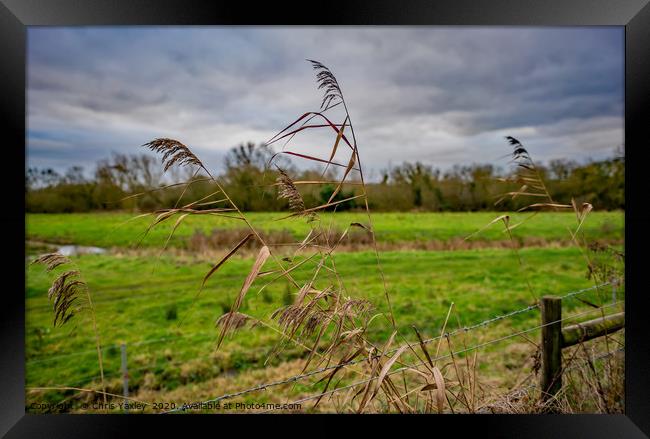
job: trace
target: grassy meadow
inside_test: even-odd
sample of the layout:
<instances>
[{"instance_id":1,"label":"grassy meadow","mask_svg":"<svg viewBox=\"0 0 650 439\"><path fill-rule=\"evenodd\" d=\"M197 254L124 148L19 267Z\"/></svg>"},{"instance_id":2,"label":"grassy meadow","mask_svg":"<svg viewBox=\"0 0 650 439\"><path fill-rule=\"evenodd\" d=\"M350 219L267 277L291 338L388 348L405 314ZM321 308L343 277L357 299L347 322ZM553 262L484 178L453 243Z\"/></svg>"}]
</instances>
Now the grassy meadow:
<instances>
[{"instance_id":1,"label":"grassy meadow","mask_svg":"<svg viewBox=\"0 0 650 439\"><path fill-rule=\"evenodd\" d=\"M160 253L170 231L170 224L153 229L139 245L140 252L131 251L152 218L142 218L124 223L135 215L127 213L96 213L88 214L27 214L27 257L43 252L44 244L92 245L110 249L106 254L73 256L92 293L103 350L107 392L122 395L120 344L127 343L130 396L142 402L195 402L302 372L308 349L284 339L269 315L295 299L295 292L284 279L270 284L271 276L257 277L240 310L263 323L234 332L217 351L215 320L230 308L255 258L254 252L233 256L209 281L197 297L202 278L228 247L212 249L212 253L196 253L188 244L194 235L224 233L242 226L234 220L220 217L188 217L169 242L172 251ZM413 325L427 338L439 335L452 308L446 330L468 325L533 304L538 297L547 294L559 295L595 285L588 277L584 254L570 243L568 228L575 228L575 214L543 213L515 229L515 238L535 238L537 244L513 250L495 243L508 240L499 223L471 238L495 242L494 247L448 250L416 250L405 243L460 240L487 225L498 213L377 213L372 216L378 242L395 244L378 254L398 327L397 340L416 341ZM93 400L92 393L61 388L99 389L96 350L88 316L80 315L61 328L52 327L52 308L46 294L53 277L40 266L27 265L26 314L26 379L28 412L78 411L81 403ZM346 295L370 300L377 315L368 328L369 339L382 346L393 330L382 314L389 312L373 249L361 246L334 256ZM539 331L484 347L477 355L479 373L484 379L485 391L506 391L531 369ZM463 335L463 344L479 343L539 325L539 310L531 310ZM623 212L592 212L583 228L587 239L623 246ZM316 393L325 384L312 378L247 395L232 401L255 402L286 402ZM251 222L266 232L285 231L299 241L310 229L303 219L276 221L282 213L251 213ZM563 312L583 320L599 316L589 305L611 302L611 288L602 288L563 302ZM363 214L348 212L321 215L321 221L342 231L351 222L368 220ZM298 282L307 282L317 260L309 260L291 273ZM40 409L31 407L32 402L71 403L63 409ZM319 410L337 411L335 399L319 404ZM297 266L311 255L304 250L291 262ZM620 312L622 305L607 307L607 312ZM353 375L347 376L339 385L354 381ZM525 216L514 213L513 222ZM624 298L624 291L618 289L618 299ZM270 270L273 263L270 259L264 268Z\"/></svg>"},{"instance_id":2,"label":"grassy meadow","mask_svg":"<svg viewBox=\"0 0 650 439\"><path fill-rule=\"evenodd\" d=\"M171 230L173 222L169 221L153 229L143 238L143 234L154 217L128 213L103 212L99 213L58 214L27 214L27 238L34 240L65 244L70 243L103 247L158 247L163 245ZM444 241L462 239L482 229L501 213L486 212L400 213L373 213L372 218L378 243L397 243L431 241ZM570 240L569 229L574 230L576 223L575 213L570 212L549 212L537 216L517 227L516 237L566 241ZM203 215L187 217L178 228L169 243L170 247L185 247L189 237L197 233L208 235L246 227L239 221L231 218ZM309 225L300 218L284 218L286 214L279 212L252 212L247 214L251 224L260 230L268 232L287 232L296 239L302 239L309 231ZM608 212L592 212L584 226L585 233L592 239L622 240L625 215L619 211ZM368 223L365 213L352 212L320 213L321 222L328 227L343 230L352 222ZM497 241L507 240L502 223L492 225L469 239ZM512 213L510 221L514 224L528 217L530 213Z\"/></svg>"}]
</instances>

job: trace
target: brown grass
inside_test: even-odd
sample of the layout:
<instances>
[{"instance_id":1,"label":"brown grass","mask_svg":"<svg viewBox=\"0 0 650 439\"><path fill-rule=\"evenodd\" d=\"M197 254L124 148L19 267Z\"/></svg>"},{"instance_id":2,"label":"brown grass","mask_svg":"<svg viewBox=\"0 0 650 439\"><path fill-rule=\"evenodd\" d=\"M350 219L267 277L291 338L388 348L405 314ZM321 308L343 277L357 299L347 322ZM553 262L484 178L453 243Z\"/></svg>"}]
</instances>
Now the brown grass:
<instances>
[{"instance_id":1,"label":"brown grass","mask_svg":"<svg viewBox=\"0 0 650 439\"><path fill-rule=\"evenodd\" d=\"M512 249L514 240L506 239L495 240L481 239L466 240L460 237L443 240L433 239L410 241L387 242L383 241L377 242L377 247L380 251L413 250L448 251L496 248ZM201 231L196 232L186 241L186 246L190 253L217 251L222 251L228 247L230 243L246 236L250 232L244 228L234 229L215 229L208 235ZM337 248L337 252L373 250L372 238L367 232L360 230L349 230ZM543 237L515 236L514 243L518 248L529 247L540 247L553 248L570 247L576 244L570 239L548 239ZM277 231L259 232L267 244L278 251L284 248L299 246L290 230L286 229ZM326 248L328 242L338 242L345 231L338 228L333 228L325 231L309 243ZM622 244L622 239L597 239L591 243L595 246L612 246ZM247 254L253 254L255 250L260 248L260 243L252 239L241 250L248 250Z\"/></svg>"},{"instance_id":2,"label":"brown grass","mask_svg":"<svg viewBox=\"0 0 650 439\"><path fill-rule=\"evenodd\" d=\"M76 267L60 274L54 279L48 291L48 297L53 304L53 326L63 326L75 315L85 310L89 311L92 321L92 326L95 337L104 402L106 403L106 390L104 379L103 358L100 337L97 324L95 311L88 286L81 276L80 272ZM64 265L71 265L73 261L59 253L48 253L35 258L31 264L42 264L46 266L46 271L50 272Z\"/></svg>"}]
</instances>

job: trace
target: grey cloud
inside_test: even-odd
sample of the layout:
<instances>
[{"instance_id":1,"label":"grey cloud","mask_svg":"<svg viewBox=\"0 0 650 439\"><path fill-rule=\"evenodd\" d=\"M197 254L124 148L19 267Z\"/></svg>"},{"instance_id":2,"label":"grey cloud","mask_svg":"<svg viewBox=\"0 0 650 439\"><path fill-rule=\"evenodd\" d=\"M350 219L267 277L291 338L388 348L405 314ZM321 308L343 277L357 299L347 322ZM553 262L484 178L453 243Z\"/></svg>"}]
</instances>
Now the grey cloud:
<instances>
[{"instance_id":1,"label":"grey cloud","mask_svg":"<svg viewBox=\"0 0 650 439\"><path fill-rule=\"evenodd\" d=\"M263 142L302 112L319 107L321 92L314 87L313 71L304 58L317 58L331 67L341 82L359 137L364 166L379 169L391 161L427 159L448 166L459 161L489 161L503 153L502 135L522 132L533 146L565 142L566 153L584 157L615 147L604 142L622 142L623 70L622 31L614 29L520 28L222 28L198 27L190 28L31 28L28 37L28 122L31 130L59 133L74 131L84 134L67 140L84 154L71 153L32 140L29 162L38 165L52 163L57 153L68 158L57 163L82 158L91 162L110 151L135 152L139 144L159 135L175 136L193 145L217 164L226 149L241 141ZM308 133L296 139L296 149L314 145L325 149L332 139L324 133ZM563 151L549 147L540 148L541 156ZM589 132L608 132L595 138ZM606 130L598 125L607 120Z\"/></svg>"}]
</instances>

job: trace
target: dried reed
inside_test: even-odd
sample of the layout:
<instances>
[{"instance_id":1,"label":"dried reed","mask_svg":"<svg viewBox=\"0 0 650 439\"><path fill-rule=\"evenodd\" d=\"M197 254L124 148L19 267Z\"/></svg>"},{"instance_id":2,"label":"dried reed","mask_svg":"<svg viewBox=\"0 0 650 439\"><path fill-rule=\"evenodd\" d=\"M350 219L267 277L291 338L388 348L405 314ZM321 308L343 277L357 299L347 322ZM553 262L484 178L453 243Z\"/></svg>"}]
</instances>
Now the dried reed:
<instances>
[{"instance_id":1,"label":"dried reed","mask_svg":"<svg viewBox=\"0 0 650 439\"><path fill-rule=\"evenodd\" d=\"M100 337L98 329L95 311L88 286L82 278L79 270L75 268L61 273L54 279L48 291L48 297L53 304L53 326L64 326L73 316L87 309L91 317L96 345L104 403L106 403L106 388L104 380L103 358ZM46 271L50 272L59 267L73 263L70 259L59 253L49 253L38 257L31 263L45 265Z\"/></svg>"}]
</instances>

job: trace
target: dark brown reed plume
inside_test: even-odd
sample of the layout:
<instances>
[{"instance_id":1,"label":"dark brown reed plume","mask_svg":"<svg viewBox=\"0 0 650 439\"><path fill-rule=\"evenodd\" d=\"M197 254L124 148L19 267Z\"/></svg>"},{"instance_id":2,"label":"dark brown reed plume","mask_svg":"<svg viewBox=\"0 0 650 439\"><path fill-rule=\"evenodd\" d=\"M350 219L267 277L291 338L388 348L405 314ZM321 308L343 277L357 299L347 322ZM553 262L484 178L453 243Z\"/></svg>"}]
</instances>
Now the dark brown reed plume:
<instances>
[{"instance_id":1,"label":"dark brown reed plume","mask_svg":"<svg viewBox=\"0 0 650 439\"><path fill-rule=\"evenodd\" d=\"M495 202L495 206L499 204L509 197L513 200L519 197L530 197L538 201L527 205L518 211L548 209L555 210L563 208L569 210L572 206L558 203L552 198L542 177L530 154L518 139L506 135L506 139L513 148L511 161L516 165L515 176L511 178L499 179L504 182L521 184L519 189L502 194L500 198Z\"/></svg>"},{"instance_id":2,"label":"dark brown reed plume","mask_svg":"<svg viewBox=\"0 0 650 439\"><path fill-rule=\"evenodd\" d=\"M61 265L69 263L71 261L66 257L59 253L48 253L40 256L33 261L32 260L32 264L42 264L46 266L46 271L50 272Z\"/></svg>"},{"instance_id":3,"label":"dark brown reed plume","mask_svg":"<svg viewBox=\"0 0 650 439\"><path fill-rule=\"evenodd\" d=\"M318 89L324 89L324 94L320 110L330 108L332 104L343 101L343 96L337 80L330 70L320 62L312 60L308 60L312 65L312 66L317 72L316 76L318 84Z\"/></svg>"},{"instance_id":4,"label":"dark brown reed plume","mask_svg":"<svg viewBox=\"0 0 650 439\"><path fill-rule=\"evenodd\" d=\"M63 325L79 311L81 310L81 307L72 307L73 303L83 297L83 289L87 287L84 282L78 279L79 272L75 270L70 270L62 273L54 280L48 292L48 299L53 303L54 313L54 319L53 323L54 327Z\"/></svg>"},{"instance_id":5,"label":"dark brown reed plume","mask_svg":"<svg viewBox=\"0 0 650 439\"><path fill-rule=\"evenodd\" d=\"M285 199L288 201L290 210L301 213L306 210L303 198L292 180L284 170L278 168L279 175L276 180L279 187L278 199Z\"/></svg>"},{"instance_id":6,"label":"dark brown reed plume","mask_svg":"<svg viewBox=\"0 0 650 439\"><path fill-rule=\"evenodd\" d=\"M106 404L106 389L104 379L104 375L101 343L97 325L96 316L88 284L82 279L79 269L74 268L62 272L54 279L48 291L48 299L53 303L53 326L60 327L66 324L77 314L87 310L91 316L97 351L104 402ZM64 265L73 264L70 259L59 253L49 253L38 257L30 264L44 264L48 273Z\"/></svg>"},{"instance_id":7,"label":"dark brown reed plume","mask_svg":"<svg viewBox=\"0 0 650 439\"><path fill-rule=\"evenodd\" d=\"M206 171L209 176L209 172L205 167L201 161L195 156L187 146L176 140L167 138L158 138L142 145L154 152L163 154L162 159L165 173L170 167L176 164L180 166L194 165L199 167Z\"/></svg>"}]
</instances>

